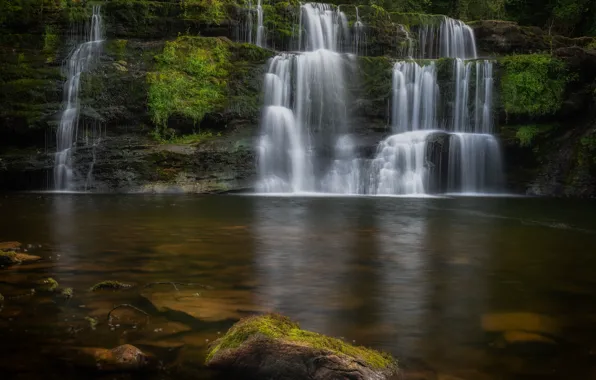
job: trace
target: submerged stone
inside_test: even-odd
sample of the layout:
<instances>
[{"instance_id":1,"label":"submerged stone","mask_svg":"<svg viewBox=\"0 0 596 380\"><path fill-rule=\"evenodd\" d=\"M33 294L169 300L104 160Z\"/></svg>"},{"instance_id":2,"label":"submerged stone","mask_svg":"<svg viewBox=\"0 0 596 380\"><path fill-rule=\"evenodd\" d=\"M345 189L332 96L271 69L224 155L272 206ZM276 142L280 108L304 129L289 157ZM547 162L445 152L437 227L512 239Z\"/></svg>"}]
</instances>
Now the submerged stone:
<instances>
[{"instance_id":1,"label":"submerged stone","mask_svg":"<svg viewBox=\"0 0 596 380\"><path fill-rule=\"evenodd\" d=\"M224 336L213 343L208 352L206 363L208 367L237 372L241 372L245 376L261 378L298 379L321 380L325 379L380 380L387 379L397 374L398 368L396 360L387 354L363 347L352 346L339 339L300 329L299 325L288 318L277 314L269 314L261 316L249 317L238 322Z\"/></svg>"},{"instance_id":2,"label":"submerged stone","mask_svg":"<svg viewBox=\"0 0 596 380\"><path fill-rule=\"evenodd\" d=\"M546 344L556 344L556 342L552 339L537 333L533 333L524 331L506 331L503 335L505 342L509 344L535 343Z\"/></svg>"},{"instance_id":3,"label":"submerged stone","mask_svg":"<svg viewBox=\"0 0 596 380\"><path fill-rule=\"evenodd\" d=\"M19 242L14 241L10 241L8 242L0 242L0 251L12 251L20 249L20 248L22 244Z\"/></svg>"},{"instance_id":4,"label":"submerged stone","mask_svg":"<svg viewBox=\"0 0 596 380\"><path fill-rule=\"evenodd\" d=\"M94 368L100 371L112 372L113 371L135 371L148 369L152 361L150 356L144 353L134 346L127 344L112 349L96 348L84 348L79 351L79 356L77 359L76 364L83 367Z\"/></svg>"},{"instance_id":5,"label":"submerged stone","mask_svg":"<svg viewBox=\"0 0 596 380\"><path fill-rule=\"evenodd\" d=\"M482 327L484 331L491 332L522 331L540 333L556 336L560 329L560 327L556 320L550 317L538 314L521 312L519 313L501 313L485 314L482 318Z\"/></svg>"},{"instance_id":6,"label":"submerged stone","mask_svg":"<svg viewBox=\"0 0 596 380\"><path fill-rule=\"evenodd\" d=\"M128 288L132 287L132 285L123 283L118 281L108 280L110 281L103 281L96 284L90 288L91 291L106 290L119 290Z\"/></svg>"},{"instance_id":7,"label":"submerged stone","mask_svg":"<svg viewBox=\"0 0 596 380\"><path fill-rule=\"evenodd\" d=\"M0 251L0 266L6 266L19 264L24 263L37 261L42 258L38 256L30 255L24 253L20 253L9 251Z\"/></svg>"}]
</instances>

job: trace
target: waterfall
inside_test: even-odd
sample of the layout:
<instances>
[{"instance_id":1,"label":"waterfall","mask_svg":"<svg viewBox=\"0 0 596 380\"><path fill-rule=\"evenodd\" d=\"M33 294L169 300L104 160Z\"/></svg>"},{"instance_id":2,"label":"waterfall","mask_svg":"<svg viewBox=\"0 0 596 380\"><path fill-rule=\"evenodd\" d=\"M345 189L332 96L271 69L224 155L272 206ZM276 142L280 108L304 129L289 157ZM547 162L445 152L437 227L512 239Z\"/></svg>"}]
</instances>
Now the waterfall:
<instances>
[{"instance_id":1,"label":"waterfall","mask_svg":"<svg viewBox=\"0 0 596 380\"><path fill-rule=\"evenodd\" d=\"M419 28L419 58L433 59L446 57L451 58L473 59L477 57L475 38L472 28L467 25L462 21L443 16L439 25L433 24L425 25Z\"/></svg>"},{"instance_id":2,"label":"waterfall","mask_svg":"<svg viewBox=\"0 0 596 380\"><path fill-rule=\"evenodd\" d=\"M244 10L246 17L244 21L243 28L239 28L239 38L243 41L254 44L260 47L266 47L266 29L264 26L264 13L261 0L257 0L257 5L253 6L252 0L248 0L248 8ZM256 14L257 23L255 30L254 18L254 14Z\"/></svg>"},{"instance_id":3,"label":"waterfall","mask_svg":"<svg viewBox=\"0 0 596 380\"><path fill-rule=\"evenodd\" d=\"M90 70L98 59L101 52L101 43L103 39L103 29L100 5L94 5L92 9L92 16L86 34L86 41L77 46L75 50L71 53L66 63L65 72L67 79L64 85L64 98L65 108L62 113L60 122L57 132L57 151L55 155L54 174L54 189L59 190L67 190L72 189L73 172L72 163L72 151L76 141L80 109L79 99L81 74Z\"/></svg>"},{"instance_id":4,"label":"waterfall","mask_svg":"<svg viewBox=\"0 0 596 380\"><path fill-rule=\"evenodd\" d=\"M372 169L374 176L372 191L373 194L427 194L428 182L428 171L426 163L427 141L427 137L432 133L437 131L412 131L394 135L381 142L378 148L376 157L373 161Z\"/></svg>"},{"instance_id":5,"label":"waterfall","mask_svg":"<svg viewBox=\"0 0 596 380\"><path fill-rule=\"evenodd\" d=\"M424 192L428 190L428 171L419 166L411 166L413 162L432 167L433 163L413 160L410 154L403 153L404 146L425 156L429 154L421 140L428 137L429 133L421 135L413 134L407 131L425 131L436 129L451 134L448 139L447 183L441 186L451 192L474 193L499 190L502 182L502 167L499 143L493 135L493 112L492 108L494 84L493 75L493 62L489 60L478 60L473 30L461 21L443 17L441 23L422 26L418 31L419 36L418 56L422 58L453 58L453 70L454 88L451 92L453 97L446 115L438 115L440 92L435 61L420 63L412 60L395 62L393 73L392 96L392 132L397 134L382 142L380 146L385 147L391 142L400 141L401 154L392 156L393 163L402 160L400 173L411 173L406 176L391 177L400 179L390 183L400 183L400 186L380 186L377 190L403 194ZM375 160L383 161L383 166L373 166L373 174L380 178L387 178L387 153L380 150ZM425 149L423 154L413 148ZM410 186L403 185L403 181L409 181ZM413 169L404 171L404 167Z\"/></svg>"},{"instance_id":6,"label":"waterfall","mask_svg":"<svg viewBox=\"0 0 596 380\"><path fill-rule=\"evenodd\" d=\"M316 156L312 153L319 149L321 145L328 146L337 144L348 131L344 67L346 58L338 52L344 37L348 36L347 19L337 8L327 4L301 4L300 29L298 45L302 47L302 53L281 53L271 59L264 83L264 106L261 118L261 133L258 140L259 178L257 189L263 192L303 192L320 190L323 185L315 180Z\"/></svg>"},{"instance_id":7,"label":"waterfall","mask_svg":"<svg viewBox=\"0 0 596 380\"><path fill-rule=\"evenodd\" d=\"M396 133L426 129L437 129L437 124L436 115L439 97L439 89L435 62L422 66L413 61L397 62L394 66L393 70L392 101L392 131Z\"/></svg>"},{"instance_id":8,"label":"waterfall","mask_svg":"<svg viewBox=\"0 0 596 380\"><path fill-rule=\"evenodd\" d=\"M351 131L346 83L353 78L345 71L353 55L341 52L361 52L365 27L356 9L356 18L351 29L345 15L340 8L329 4L303 3L300 7L300 14L296 45L300 51L293 53L281 53L271 59L264 83L264 104L258 141L259 191L273 193L321 192L340 194L394 195L399 194L426 194L435 188L451 192L473 193L499 190L502 179L501 156L498 140L493 136L493 61L478 59L473 30L463 22L446 17L434 18L435 22L409 30L402 26L400 30L408 42L404 53L408 59L395 62L392 75L391 112L391 135L379 143L373 158L362 158L357 140ZM442 97L437 58L452 58L452 80ZM442 64L441 77L447 75ZM425 58L416 62L412 57ZM418 45L414 43L417 33Z\"/></svg>"},{"instance_id":9,"label":"waterfall","mask_svg":"<svg viewBox=\"0 0 596 380\"><path fill-rule=\"evenodd\" d=\"M365 55L367 51L362 51L364 45L366 48L366 39L365 26L361 19L360 19L358 7L356 5L355 9L356 13L356 20L353 25L353 52L358 55Z\"/></svg>"}]
</instances>

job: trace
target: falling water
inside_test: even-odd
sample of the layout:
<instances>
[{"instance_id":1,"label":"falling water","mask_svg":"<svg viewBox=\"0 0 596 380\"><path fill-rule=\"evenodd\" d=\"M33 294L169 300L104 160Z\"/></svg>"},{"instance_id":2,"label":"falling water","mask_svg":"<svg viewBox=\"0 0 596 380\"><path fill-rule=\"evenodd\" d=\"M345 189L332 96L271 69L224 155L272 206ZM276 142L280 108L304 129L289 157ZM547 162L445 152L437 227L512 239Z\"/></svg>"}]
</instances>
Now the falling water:
<instances>
[{"instance_id":1,"label":"falling water","mask_svg":"<svg viewBox=\"0 0 596 380\"><path fill-rule=\"evenodd\" d=\"M424 159L428 154L425 140L430 133L414 134L406 131L423 131L445 129L454 132L448 139L449 157L447 165L448 191L469 193L487 191L498 191L502 180L501 155L497 139L491 135L493 128L492 104L493 98L493 62L486 60L476 60L476 50L473 30L461 21L444 17L440 24L419 27L419 56L427 58L446 57L453 58L453 73L454 83L452 107L450 111L451 119L441 119L437 114L439 106L440 93L435 62L420 64L412 60L395 63L393 71L392 116L392 131L397 134L382 142L375 162L380 160L384 165L373 165L372 176L378 178L379 184L392 184L377 186L377 192L416 193L428 191L428 164ZM400 154L386 154L395 151L386 147L398 146ZM394 172L386 167L395 167L398 161L402 169ZM423 159L411 159L422 155Z\"/></svg>"},{"instance_id":2,"label":"falling water","mask_svg":"<svg viewBox=\"0 0 596 380\"><path fill-rule=\"evenodd\" d=\"M367 46L366 45L366 41L365 26L361 19L360 19L358 7L356 5L355 9L356 13L356 20L353 25L353 53L360 55L366 55L366 50L365 52L363 47Z\"/></svg>"},{"instance_id":3,"label":"falling water","mask_svg":"<svg viewBox=\"0 0 596 380\"><path fill-rule=\"evenodd\" d=\"M272 59L265 77L264 92L265 102L261 120L261 135L258 141L259 163L259 181L257 185L258 190L264 192L304 192L317 190L322 186L316 182L313 168L317 166L313 153L318 148L315 143L322 145L332 145L337 143L338 136L344 136L347 132L347 120L345 79L344 75L345 57L336 51L340 48L343 36L347 36L347 19L339 10L327 4L316 4L306 3L301 6L299 45L303 47L304 53L281 53Z\"/></svg>"},{"instance_id":4,"label":"falling water","mask_svg":"<svg viewBox=\"0 0 596 380\"><path fill-rule=\"evenodd\" d=\"M57 151L55 155L54 176L54 189L59 190L68 190L72 188L73 173L72 162L72 150L76 139L79 117L79 102L81 74L90 70L98 59L101 51L101 44L103 40L102 29L101 6L93 5L91 21L87 33L87 40L79 45L68 58L66 66L66 74L67 80L64 86L64 98L65 108L62 114L57 134Z\"/></svg>"},{"instance_id":5,"label":"falling water","mask_svg":"<svg viewBox=\"0 0 596 380\"><path fill-rule=\"evenodd\" d=\"M435 174L441 172L443 165L436 156L437 149L449 149L445 165L447 182L439 186L450 192L476 192L498 190L501 179L501 159L498 141L491 135L493 128L493 62L477 59L473 30L461 21L443 17L440 23L419 27L416 51L409 32L402 26L408 45L406 53L410 60L396 62L393 69L391 136L379 143L374 159L359 158L355 140L349 128L345 69L347 58L340 51L360 51L364 27L357 10L351 37L346 17L340 8L327 4L307 3L301 5L298 39L299 53L282 53L271 60L264 87L265 102L261 122L261 135L258 141L259 161L259 181L256 188L263 192L304 192L319 191L341 194L426 194L436 185ZM439 111L442 107L437 65L435 61L415 62L413 56L428 58L453 57L453 86L443 104L449 109Z\"/></svg>"},{"instance_id":6,"label":"falling water","mask_svg":"<svg viewBox=\"0 0 596 380\"><path fill-rule=\"evenodd\" d=\"M397 62L394 66L393 70L392 121L392 131L395 133L425 129L438 129L436 115L439 97L439 88L437 78L437 72L435 63L431 62L427 65L421 66L417 63L413 61Z\"/></svg>"},{"instance_id":7,"label":"falling water","mask_svg":"<svg viewBox=\"0 0 596 380\"><path fill-rule=\"evenodd\" d=\"M437 131L412 131L394 135L381 142L378 147L377 154L372 166L375 177L372 188L372 194L423 194L427 193L428 183L428 171L426 163L427 149L427 139L430 134Z\"/></svg>"},{"instance_id":8,"label":"falling water","mask_svg":"<svg viewBox=\"0 0 596 380\"><path fill-rule=\"evenodd\" d=\"M446 57L451 58L473 59L477 57L475 38L472 28L467 25L462 21L443 16L439 24L432 24L421 26L418 32L419 36L419 57L431 59Z\"/></svg>"}]
</instances>

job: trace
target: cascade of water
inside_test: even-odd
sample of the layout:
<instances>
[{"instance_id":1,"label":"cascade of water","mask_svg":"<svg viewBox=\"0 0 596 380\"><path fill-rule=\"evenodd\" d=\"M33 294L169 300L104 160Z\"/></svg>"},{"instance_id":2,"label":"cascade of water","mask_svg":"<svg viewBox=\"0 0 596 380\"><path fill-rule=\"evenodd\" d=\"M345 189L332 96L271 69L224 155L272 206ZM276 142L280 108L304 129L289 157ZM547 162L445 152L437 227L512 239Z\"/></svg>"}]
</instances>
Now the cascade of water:
<instances>
[{"instance_id":1,"label":"cascade of water","mask_svg":"<svg viewBox=\"0 0 596 380\"><path fill-rule=\"evenodd\" d=\"M379 144L376 157L372 164L372 180L371 193L376 194L423 194L427 192L428 182L428 171L426 163L427 145L427 137L435 131L414 131L397 134L386 139Z\"/></svg>"},{"instance_id":2,"label":"cascade of water","mask_svg":"<svg viewBox=\"0 0 596 380\"><path fill-rule=\"evenodd\" d=\"M76 139L79 117L79 102L81 74L91 69L97 60L101 51L101 43L103 39L103 28L101 14L101 6L95 4L92 9L92 15L87 32L86 41L82 43L72 52L67 61L65 71L67 79L64 86L64 100L65 106L57 132L57 151L55 155L54 174L54 189L59 190L68 190L72 188L73 171L72 166L72 150Z\"/></svg>"},{"instance_id":3,"label":"cascade of water","mask_svg":"<svg viewBox=\"0 0 596 380\"><path fill-rule=\"evenodd\" d=\"M502 182L502 162L499 144L495 137L489 134L463 133L453 133L450 138L448 178L448 188L450 192L476 193L489 190L492 191L498 191Z\"/></svg>"},{"instance_id":4,"label":"cascade of water","mask_svg":"<svg viewBox=\"0 0 596 380\"><path fill-rule=\"evenodd\" d=\"M431 59L443 57L469 59L476 58L477 54L474 34L472 28L465 24L464 22L447 17L442 17L441 22L437 24L431 24L422 26L419 31L419 51L420 58L429 58Z\"/></svg>"},{"instance_id":5,"label":"cascade of water","mask_svg":"<svg viewBox=\"0 0 596 380\"><path fill-rule=\"evenodd\" d=\"M394 65L393 72L392 118L392 131L395 133L425 129L437 129L436 113L439 96L439 89L435 62L422 66L412 60L406 62L398 62Z\"/></svg>"},{"instance_id":6,"label":"cascade of water","mask_svg":"<svg viewBox=\"0 0 596 380\"><path fill-rule=\"evenodd\" d=\"M358 6L355 7L356 13L356 20L353 25L353 52L360 55L367 52L361 52L362 46L366 44L366 40L365 27L364 23L361 20L359 15Z\"/></svg>"},{"instance_id":7,"label":"cascade of water","mask_svg":"<svg viewBox=\"0 0 596 380\"><path fill-rule=\"evenodd\" d=\"M322 182L322 190L326 192L338 194L362 194L367 192L367 184L363 175L365 172L361 166L365 164L363 160L354 158L356 156L354 142L350 135L344 135L339 137L335 146L334 155L334 160L327 174Z\"/></svg>"},{"instance_id":8,"label":"cascade of water","mask_svg":"<svg viewBox=\"0 0 596 380\"><path fill-rule=\"evenodd\" d=\"M320 49L325 49L333 51L339 51L342 40L349 40L349 31L347 19L344 13L330 4L318 3L305 3L301 5L299 46L301 51L312 51Z\"/></svg>"},{"instance_id":9,"label":"cascade of water","mask_svg":"<svg viewBox=\"0 0 596 380\"><path fill-rule=\"evenodd\" d=\"M265 103L261 121L261 134L258 145L259 153L259 181L256 188L264 192L297 192L314 191L326 185L316 183L313 167L316 166L312 152L318 148L312 141L316 138L318 145L331 146L339 143L337 136L346 136L347 121L346 98L344 71L344 56L337 52L343 37L348 35L347 20L340 10L327 4L317 4L307 3L301 5L299 44L306 52L292 54L282 53L271 59L268 72L265 77L264 92Z\"/></svg>"},{"instance_id":10,"label":"cascade of water","mask_svg":"<svg viewBox=\"0 0 596 380\"><path fill-rule=\"evenodd\" d=\"M265 47L266 42L265 39L265 28L263 24L264 22L264 16L263 9L261 4L261 0L258 0L257 7L256 6L257 20L257 28L256 39L255 44L260 47Z\"/></svg>"}]
</instances>

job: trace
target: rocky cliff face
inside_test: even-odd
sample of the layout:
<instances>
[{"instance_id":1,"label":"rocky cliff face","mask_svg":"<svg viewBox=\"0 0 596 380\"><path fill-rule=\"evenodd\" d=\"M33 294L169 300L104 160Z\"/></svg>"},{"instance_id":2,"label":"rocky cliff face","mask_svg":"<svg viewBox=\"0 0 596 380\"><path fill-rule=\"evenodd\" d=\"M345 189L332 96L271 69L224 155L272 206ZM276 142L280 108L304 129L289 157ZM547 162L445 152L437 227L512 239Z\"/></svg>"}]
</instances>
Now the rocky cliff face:
<instances>
[{"instance_id":1,"label":"rocky cliff face","mask_svg":"<svg viewBox=\"0 0 596 380\"><path fill-rule=\"evenodd\" d=\"M75 158L76 188L97 191L217 192L251 188L257 172L253 138L257 135L261 100L261 84L267 61L275 52L244 43L233 42L241 33L243 13L236 7L221 9L225 17L202 4L190 9L175 2L125 1L106 1L103 11L107 35L99 66L82 78L81 117ZM596 104L596 44L592 38L569 38L550 34L538 28L501 21L480 21L472 23L482 55L498 59L499 123L507 161L508 184L511 191L541 195L596 196ZM0 42L0 190L40 190L51 188L55 134L61 110L63 76L59 67L76 42L69 37L74 28L81 28L88 15L87 7L75 2L66 12L57 10L27 24L4 24ZM389 133L392 57L407 47L407 34L382 18L377 18L371 24L364 56L355 61L357 81L351 81L353 122L363 154L373 155L375 144ZM278 29L269 38L270 45L288 47L290 40L289 22L296 16L291 3L276 2L269 6ZM406 26L428 21L429 15L391 15ZM443 70L451 70L447 61Z\"/></svg>"}]
</instances>

